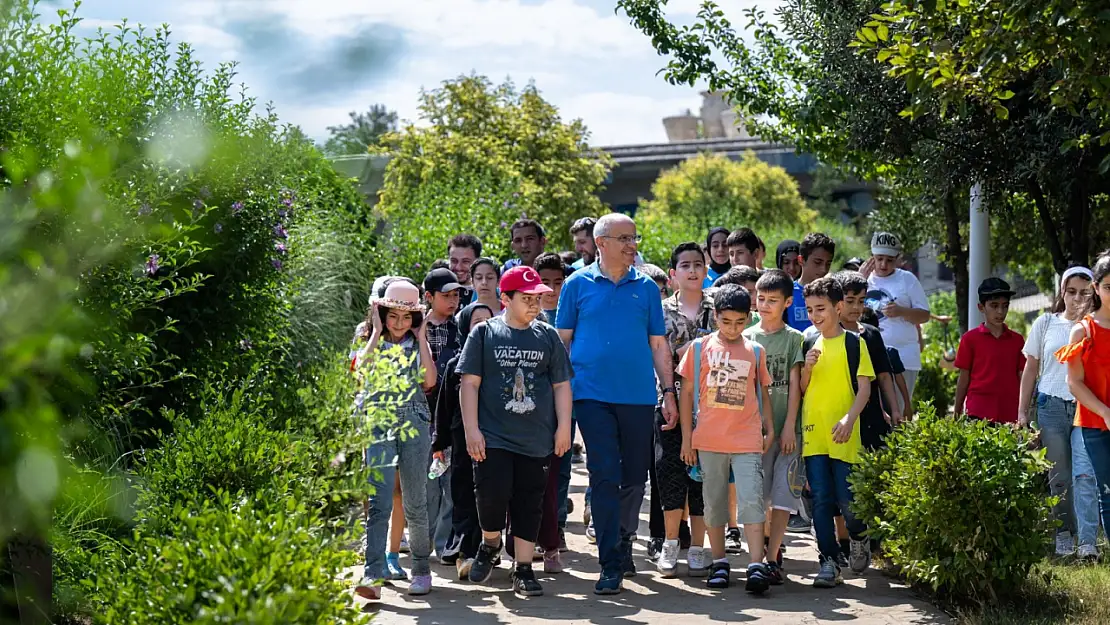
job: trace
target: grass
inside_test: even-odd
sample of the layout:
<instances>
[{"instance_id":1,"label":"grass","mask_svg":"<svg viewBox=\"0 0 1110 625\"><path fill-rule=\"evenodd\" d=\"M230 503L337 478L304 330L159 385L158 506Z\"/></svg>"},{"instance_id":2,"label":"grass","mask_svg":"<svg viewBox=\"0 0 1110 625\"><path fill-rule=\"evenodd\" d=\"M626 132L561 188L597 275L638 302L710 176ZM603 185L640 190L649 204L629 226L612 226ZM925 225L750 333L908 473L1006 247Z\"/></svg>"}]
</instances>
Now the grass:
<instances>
[{"instance_id":1,"label":"grass","mask_svg":"<svg viewBox=\"0 0 1110 625\"><path fill-rule=\"evenodd\" d=\"M965 609L958 612L958 624L965 625L1053 625L1063 623L1082 625L1104 625L1110 622L1110 565L1089 566L1067 565L1045 562L1032 571L1023 587L1011 598L1004 600L999 604L976 609Z\"/></svg>"}]
</instances>

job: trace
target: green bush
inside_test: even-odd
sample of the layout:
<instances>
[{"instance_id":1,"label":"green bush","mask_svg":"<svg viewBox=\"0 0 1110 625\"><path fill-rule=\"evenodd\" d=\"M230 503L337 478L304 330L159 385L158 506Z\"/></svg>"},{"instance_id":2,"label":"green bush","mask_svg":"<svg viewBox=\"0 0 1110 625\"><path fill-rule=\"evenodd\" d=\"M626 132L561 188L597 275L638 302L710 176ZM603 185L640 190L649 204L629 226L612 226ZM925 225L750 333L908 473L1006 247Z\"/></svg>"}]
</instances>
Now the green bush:
<instances>
[{"instance_id":1,"label":"green bush","mask_svg":"<svg viewBox=\"0 0 1110 625\"><path fill-rule=\"evenodd\" d=\"M884 552L909 580L926 584L949 597L960 600L991 601L1008 589L1016 588L1045 553L1055 499L1047 496L1045 475L1049 467L1042 450L1029 450L1029 434L970 420L938 417L930 404L924 404L917 419L896 429L887 439L887 448L864 455L850 479L855 496L854 509L868 525L871 535L882 540Z\"/></svg>"}]
</instances>

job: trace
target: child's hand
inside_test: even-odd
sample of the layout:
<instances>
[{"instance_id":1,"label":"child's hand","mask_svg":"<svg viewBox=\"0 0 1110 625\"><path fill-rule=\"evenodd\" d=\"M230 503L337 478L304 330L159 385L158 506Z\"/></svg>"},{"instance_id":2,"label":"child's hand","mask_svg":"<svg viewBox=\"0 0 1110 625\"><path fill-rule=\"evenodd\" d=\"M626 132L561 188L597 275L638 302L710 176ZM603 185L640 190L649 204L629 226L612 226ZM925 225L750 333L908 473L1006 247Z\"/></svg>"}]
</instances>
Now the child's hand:
<instances>
[{"instance_id":1,"label":"child's hand","mask_svg":"<svg viewBox=\"0 0 1110 625\"><path fill-rule=\"evenodd\" d=\"M821 354L821 350L814 348L809 351L806 356L805 364L805 368L812 369L817 363L819 359Z\"/></svg>"},{"instance_id":2,"label":"child's hand","mask_svg":"<svg viewBox=\"0 0 1110 625\"><path fill-rule=\"evenodd\" d=\"M446 456L445 451L437 451L432 454L433 459L436 459L442 462L446 462Z\"/></svg>"},{"instance_id":3,"label":"child's hand","mask_svg":"<svg viewBox=\"0 0 1110 625\"><path fill-rule=\"evenodd\" d=\"M781 435L780 442L780 447L783 454L789 454L793 453L797 445L795 431L791 428L784 428Z\"/></svg>"},{"instance_id":4,"label":"child's hand","mask_svg":"<svg viewBox=\"0 0 1110 625\"><path fill-rule=\"evenodd\" d=\"M478 428L468 429L465 430L465 435L468 453L474 461L479 462L484 461L486 456L485 451L485 441L484 437Z\"/></svg>"},{"instance_id":5,"label":"child's hand","mask_svg":"<svg viewBox=\"0 0 1110 625\"><path fill-rule=\"evenodd\" d=\"M683 441L680 454L681 459L689 466L695 466L697 463L697 455L688 441Z\"/></svg>"},{"instance_id":6,"label":"child's hand","mask_svg":"<svg viewBox=\"0 0 1110 625\"><path fill-rule=\"evenodd\" d=\"M381 335L383 328L382 318L380 314L379 301L373 301L371 317L373 331L379 335Z\"/></svg>"},{"instance_id":7,"label":"child's hand","mask_svg":"<svg viewBox=\"0 0 1110 625\"><path fill-rule=\"evenodd\" d=\"M555 434L554 451L556 456L561 457L570 449L571 445L570 427L558 427Z\"/></svg>"},{"instance_id":8,"label":"child's hand","mask_svg":"<svg viewBox=\"0 0 1110 625\"><path fill-rule=\"evenodd\" d=\"M765 433L763 437L763 454L770 450L773 445L775 440L775 436L773 430L772 430Z\"/></svg>"},{"instance_id":9,"label":"child's hand","mask_svg":"<svg viewBox=\"0 0 1110 625\"><path fill-rule=\"evenodd\" d=\"M425 315L421 324L416 332L416 336L418 340L422 342L426 341L427 333L427 327L431 319L430 315Z\"/></svg>"},{"instance_id":10,"label":"child's hand","mask_svg":"<svg viewBox=\"0 0 1110 625\"><path fill-rule=\"evenodd\" d=\"M833 441L838 444L847 443L850 439L853 431L854 421L849 415L845 415L842 419L835 424L832 431L833 437Z\"/></svg>"}]
</instances>

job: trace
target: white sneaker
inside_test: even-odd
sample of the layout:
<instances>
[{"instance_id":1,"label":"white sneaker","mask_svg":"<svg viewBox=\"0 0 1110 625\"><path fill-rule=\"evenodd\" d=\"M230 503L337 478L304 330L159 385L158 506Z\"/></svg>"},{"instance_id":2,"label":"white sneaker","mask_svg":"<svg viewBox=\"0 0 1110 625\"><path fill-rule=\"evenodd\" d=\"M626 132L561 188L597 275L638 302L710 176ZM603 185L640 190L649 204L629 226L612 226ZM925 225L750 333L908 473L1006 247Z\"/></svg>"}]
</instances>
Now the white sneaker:
<instances>
[{"instance_id":1,"label":"white sneaker","mask_svg":"<svg viewBox=\"0 0 1110 625\"><path fill-rule=\"evenodd\" d=\"M706 577L708 573L710 561L709 555L703 547L689 547L687 554L688 574L692 577Z\"/></svg>"},{"instance_id":2,"label":"white sneaker","mask_svg":"<svg viewBox=\"0 0 1110 625\"><path fill-rule=\"evenodd\" d=\"M677 540L668 540L664 542L661 554L657 562L657 566L663 578L674 578L677 574L678 561L680 548Z\"/></svg>"},{"instance_id":3,"label":"white sneaker","mask_svg":"<svg viewBox=\"0 0 1110 625\"><path fill-rule=\"evenodd\" d=\"M870 541L866 540L851 540L850 555L849 561L851 570L857 574L861 574L869 568L871 562Z\"/></svg>"},{"instance_id":4,"label":"white sneaker","mask_svg":"<svg viewBox=\"0 0 1110 625\"><path fill-rule=\"evenodd\" d=\"M1076 550L1075 544L1071 532L1065 531L1056 534L1056 547L1055 552L1057 557L1065 557L1074 554Z\"/></svg>"}]
</instances>

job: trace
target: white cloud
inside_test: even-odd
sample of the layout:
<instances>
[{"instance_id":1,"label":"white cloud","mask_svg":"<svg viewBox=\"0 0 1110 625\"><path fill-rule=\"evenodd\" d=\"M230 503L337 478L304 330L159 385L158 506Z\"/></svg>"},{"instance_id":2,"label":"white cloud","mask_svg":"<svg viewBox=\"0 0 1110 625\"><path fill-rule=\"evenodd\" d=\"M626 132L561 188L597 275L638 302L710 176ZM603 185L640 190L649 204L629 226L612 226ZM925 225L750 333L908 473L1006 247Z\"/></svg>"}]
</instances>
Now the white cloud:
<instances>
[{"instance_id":1,"label":"white cloud","mask_svg":"<svg viewBox=\"0 0 1110 625\"><path fill-rule=\"evenodd\" d=\"M600 146L665 142L666 136L662 122L663 117L681 114L688 108L697 111L700 106L700 96L693 92L683 96L677 89L675 97L661 98L612 92L591 92L573 96L559 103L564 120L582 118L592 132L591 143Z\"/></svg>"}]
</instances>

